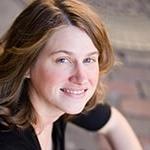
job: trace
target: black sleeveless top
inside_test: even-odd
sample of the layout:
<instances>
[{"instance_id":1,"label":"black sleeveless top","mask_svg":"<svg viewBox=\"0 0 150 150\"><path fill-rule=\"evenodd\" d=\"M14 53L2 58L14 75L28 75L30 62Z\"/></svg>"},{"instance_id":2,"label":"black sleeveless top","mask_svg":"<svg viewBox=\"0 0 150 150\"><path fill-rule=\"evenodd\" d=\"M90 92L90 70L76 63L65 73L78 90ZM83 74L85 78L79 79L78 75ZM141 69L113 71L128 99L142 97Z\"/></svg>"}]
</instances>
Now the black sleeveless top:
<instances>
[{"instance_id":1,"label":"black sleeveless top","mask_svg":"<svg viewBox=\"0 0 150 150\"><path fill-rule=\"evenodd\" d=\"M23 130L16 128L9 130L5 130L5 127L2 125L0 125L0 150L41 150L41 148L38 139L32 126L31 127L24 130ZM71 120L71 122L85 129L92 131L96 131L103 127L108 121L110 117L111 113L111 110L109 105L103 104L99 104L92 110L85 114L79 114L78 116ZM53 145L53 150L65 150L65 137L65 130L67 122L65 121L64 120L62 115L54 124L52 133Z\"/></svg>"}]
</instances>

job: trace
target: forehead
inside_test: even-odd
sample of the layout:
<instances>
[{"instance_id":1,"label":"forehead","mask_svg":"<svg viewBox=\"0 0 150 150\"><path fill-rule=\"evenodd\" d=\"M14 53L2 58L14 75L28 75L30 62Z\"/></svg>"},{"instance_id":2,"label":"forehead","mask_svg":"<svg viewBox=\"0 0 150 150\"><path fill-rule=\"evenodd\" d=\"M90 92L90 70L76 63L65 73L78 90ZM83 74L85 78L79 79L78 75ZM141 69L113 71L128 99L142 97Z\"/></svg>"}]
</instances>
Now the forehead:
<instances>
[{"instance_id":1,"label":"forehead","mask_svg":"<svg viewBox=\"0 0 150 150\"><path fill-rule=\"evenodd\" d=\"M87 34L86 32L74 26L69 25L71 26L66 26L61 28L54 32L48 40L44 49L47 51L45 52L52 52L61 50L65 50L70 51L74 53L81 51L79 52L82 53L88 53L96 51L98 51L94 45L91 39Z\"/></svg>"}]
</instances>

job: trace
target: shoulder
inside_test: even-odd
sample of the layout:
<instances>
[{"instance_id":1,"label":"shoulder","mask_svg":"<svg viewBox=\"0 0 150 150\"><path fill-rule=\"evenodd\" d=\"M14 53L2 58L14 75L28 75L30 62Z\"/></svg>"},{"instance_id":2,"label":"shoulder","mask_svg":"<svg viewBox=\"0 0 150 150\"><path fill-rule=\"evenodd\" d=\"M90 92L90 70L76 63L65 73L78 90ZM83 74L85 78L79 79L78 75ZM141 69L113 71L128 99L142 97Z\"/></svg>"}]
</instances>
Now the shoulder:
<instances>
[{"instance_id":1,"label":"shoulder","mask_svg":"<svg viewBox=\"0 0 150 150\"><path fill-rule=\"evenodd\" d=\"M86 113L78 115L77 117L72 120L73 123L88 130L92 131L96 131L100 129L109 121L111 114L111 109L110 105L106 104L98 104L95 108Z\"/></svg>"}]
</instances>

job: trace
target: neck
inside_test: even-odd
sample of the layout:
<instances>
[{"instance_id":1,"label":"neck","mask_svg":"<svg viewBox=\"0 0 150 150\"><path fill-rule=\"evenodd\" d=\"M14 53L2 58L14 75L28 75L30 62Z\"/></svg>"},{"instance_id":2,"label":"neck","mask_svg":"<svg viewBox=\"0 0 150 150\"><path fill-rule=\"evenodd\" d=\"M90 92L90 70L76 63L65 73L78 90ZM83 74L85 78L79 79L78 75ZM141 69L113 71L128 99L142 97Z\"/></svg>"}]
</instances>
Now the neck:
<instances>
[{"instance_id":1,"label":"neck","mask_svg":"<svg viewBox=\"0 0 150 150\"><path fill-rule=\"evenodd\" d=\"M50 129L52 129L53 125L53 123L62 115L56 116L55 117L50 115L46 116L40 115L42 114L37 114L37 120L36 124L33 124L33 126L37 135L42 133L44 131L49 128Z\"/></svg>"},{"instance_id":2,"label":"neck","mask_svg":"<svg viewBox=\"0 0 150 150\"><path fill-rule=\"evenodd\" d=\"M41 149L44 150L51 150L52 148L52 126L50 125L45 126L41 131L37 128L37 126L34 127L35 129L36 134L40 144Z\"/></svg>"}]
</instances>

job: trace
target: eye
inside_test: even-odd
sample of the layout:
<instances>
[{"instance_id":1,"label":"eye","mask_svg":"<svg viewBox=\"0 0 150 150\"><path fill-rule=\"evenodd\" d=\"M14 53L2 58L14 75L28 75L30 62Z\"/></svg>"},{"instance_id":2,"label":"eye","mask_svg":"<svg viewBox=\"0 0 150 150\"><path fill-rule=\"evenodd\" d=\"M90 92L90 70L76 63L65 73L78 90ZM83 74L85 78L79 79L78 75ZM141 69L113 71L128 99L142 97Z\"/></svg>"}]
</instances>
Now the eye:
<instances>
[{"instance_id":1,"label":"eye","mask_svg":"<svg viewBox=\"0 0 150 150\"><path fill-rule=\"evenodd\" d=\"M93 58L88 57L90 58L85 58L83 61L83 63L93 63L97 61L95 60L97 59Z\"/></svg>"},{"instance_id":2,"label":"eye","mask_svg":"<svg viewBox=\"0 0 150 150\"><path fill-rule=\"evenodd\" d=\"M58 58L56 59L56 63L60 64L69 63L70 63L69 59L64 57L62 58Z\"/></svg>"}]
</instances>

